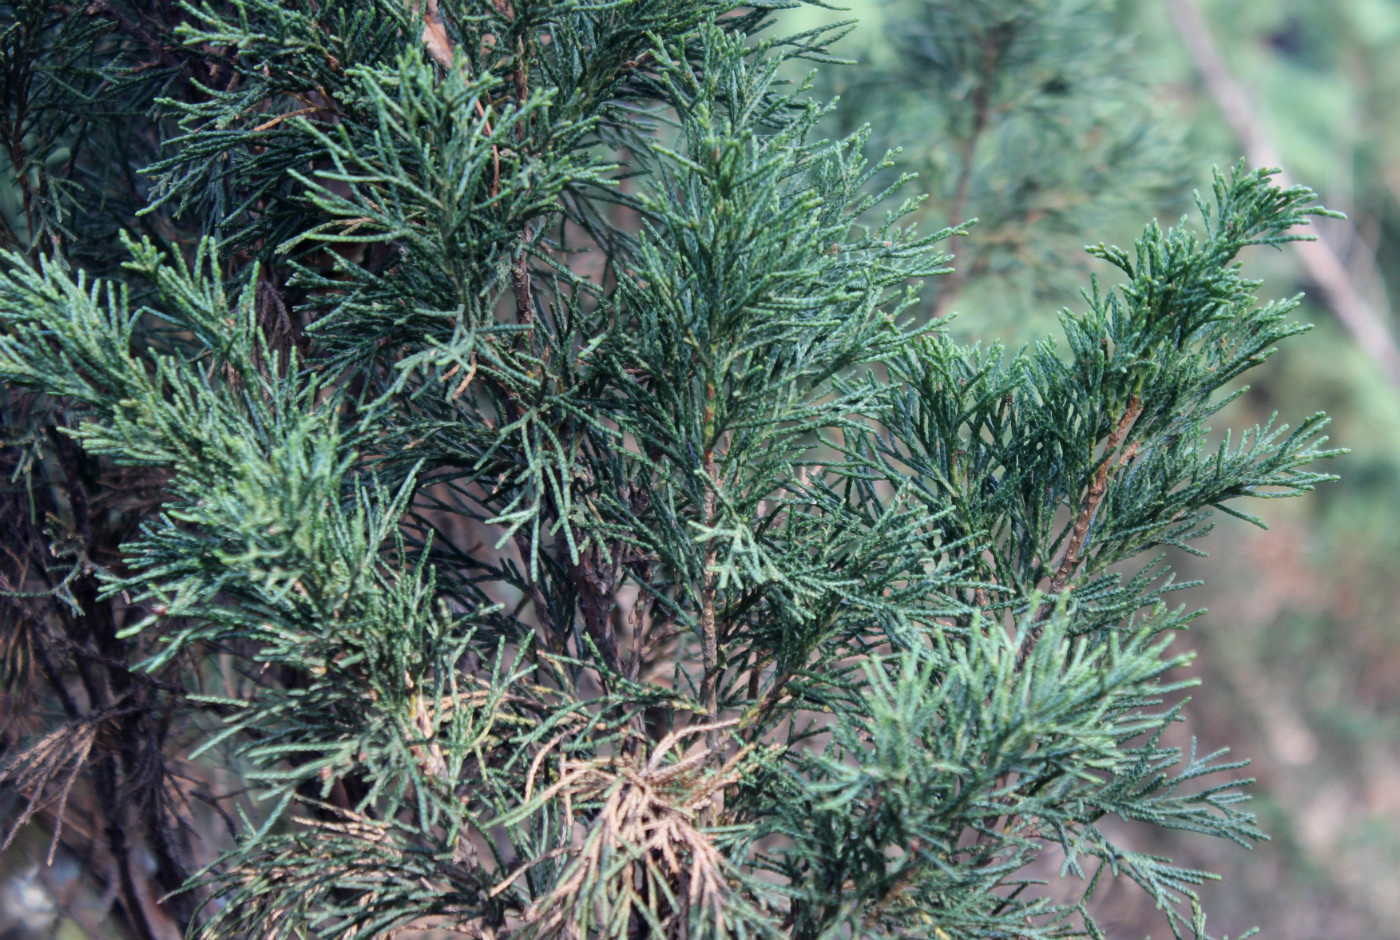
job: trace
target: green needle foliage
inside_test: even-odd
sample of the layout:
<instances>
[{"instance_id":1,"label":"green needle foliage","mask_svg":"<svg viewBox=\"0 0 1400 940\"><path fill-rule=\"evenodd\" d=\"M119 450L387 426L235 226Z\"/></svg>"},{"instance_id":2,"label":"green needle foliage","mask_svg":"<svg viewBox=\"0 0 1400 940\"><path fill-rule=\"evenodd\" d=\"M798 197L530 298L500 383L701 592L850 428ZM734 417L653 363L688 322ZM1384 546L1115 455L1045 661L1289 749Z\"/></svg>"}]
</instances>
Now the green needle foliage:
<instances>
[{"instance_id":1,"label":"green needle foliage","mask_svg":"<svg viewBox=\"0 0 1400 940\"><path fill-rule=\"evenodd\" d=\"M830 107L786 79L795 60L822 61L840 29L773 38L774 3L680 0L205 0L181 4L105 1L3 6L7 250L0 273L0 370L10 492L5 496L3 796L8 834L33 822L116 904L116 926L131 936L386 938L420 930L478 938L1100 938L1091 896L1109 878L1131 879L1159 905L1176 936L1208 936L1194 888L1211 876L1120 844L1133 823L1249 843L1261 838L1230 762L1165 743L1183 705L1174 638L1197 615L1176 604L1164 547L1192 550L1215 507L1250 520L1238 499L1297 495L1326 479L1322 416L1211 439L1207 423L1294 325L1291 300L1260 305L1236 258L1246 246L1285 244L1317 209L1309 189L1273 187L1267 170L1218 174L1195 223L1148 228L1131 249L1091 248L1122 275L1061 316L1067 340L1017 352L961 346L916 315L923 279L948 273L940 244L961 228L920 235L862 152L868 134L820 139Z\"/></svg>"}]
</instances>

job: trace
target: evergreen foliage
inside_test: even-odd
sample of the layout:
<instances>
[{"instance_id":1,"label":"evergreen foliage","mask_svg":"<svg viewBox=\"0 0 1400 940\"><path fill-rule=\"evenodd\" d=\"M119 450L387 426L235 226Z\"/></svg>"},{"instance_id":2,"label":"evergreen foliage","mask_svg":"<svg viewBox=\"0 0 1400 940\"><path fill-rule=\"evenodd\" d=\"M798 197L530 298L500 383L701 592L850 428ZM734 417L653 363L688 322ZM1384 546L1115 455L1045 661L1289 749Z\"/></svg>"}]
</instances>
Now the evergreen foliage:
<instances>
[{"instance_id":1,"label":"evergreen foliage","mask_svg":"<svg viewBox=\"0 0 1400 940\"><path fill-rule=\"evenodd\" d=\"M1261 837L1223 754L1184 753L1163 737L1182 709L1174 638L1196 615L1168 601L1177 584L1160 549L1193 547L1214 508L1250 519L1239 498L1299 495L1325 479L1321 415L1212 440L1206 424L1293 325L1294 300L1261 304L1236 259L1246 246L1285 244L1318 208L1309 189L1273 187L1267 170L1218 174L1194 224L1148 227L1132 249L1092 248L1122 276L1061 316L1067 339L1018 352L961 346L914 314L922 278L946 274L948 229L921 235L862 152L867 133L822 140L827 106L784 78L794 60L824 62L837 28L775 39L767 28L787 2L543 0L202 0L181 5L101 0L84 8L28 3L5 6L4 126L12 201L0 291L0 370L13 492L6 497L4 778L12 823L48 824L55 847L113 860L89 872L117 897L132 936L380 937L425 928L474 937L1099 937L1090 896L1105 878L1131 878L1161 906L1177 936L1208 936L1194 888L1211 876L1123 846L1112 823L1125 820L1248 844ZM194 839L198 799L228 822L222 855Z\"/></svg>"}]
</instances>

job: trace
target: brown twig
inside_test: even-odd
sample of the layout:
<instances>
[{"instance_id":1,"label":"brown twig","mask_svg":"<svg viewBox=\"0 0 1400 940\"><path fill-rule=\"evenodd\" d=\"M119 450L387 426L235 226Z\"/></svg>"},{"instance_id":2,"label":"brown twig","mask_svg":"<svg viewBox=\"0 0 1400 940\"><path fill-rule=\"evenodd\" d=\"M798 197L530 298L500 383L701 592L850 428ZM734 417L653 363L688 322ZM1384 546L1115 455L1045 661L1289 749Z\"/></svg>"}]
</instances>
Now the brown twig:
<instances>
[{"instance_id":1,"label":"brown twig","mask_svg":"<svg viewBox=\"0 0 1400 940\"><path fill-rule=\"evenodd\" d=\"M512 289L514 294L518 324L525 326L533 325L534 311L531 280L528 263L529 255L528 246L532 238L532 228L528 223L523 226L520 238L519 254L512 268Z\"/></svg>"},{"instance_id":2,"label":"brown twig","mask_svg":"<svg viewBox=\"0 0 1400 940\"><path fill-rule=\"evenodd\" d=\"M111 17L121 29L134 38L148 50L154 53L163 65L173 68L181 68L185 63L174 53L174 44L156 38L137 21L132 19L115 7L107 0L92 0L86 11L91 14L101 14Z\"/></svg>"},{"instance_id":3,"label":"brown twig","mask_svg":"<svg viewBox=\"0 0 1400 940\"><path fill-rule=\"evenodd\" d=\"M707 715L707 720L712 723L718 720L717 691L719 678L718 655L718 644L715 601L717 576L713 569L717 560L718 548L712 539L707 546L704 557L704 576L700 617L705 675L702 684L702 697ZM703 513L707 527L714 524L717 504L716 491L718 474L713 452L707 448L704 458L703 466L708 482L703 504Z\"/></svg>"},{"instance_id":4,"label":"brown twig","mask_svg":"<svg viewBox=\"0 0 1400 940\"><path fill-rule=\"evenodd\" d=\"M605 559L602 552L596 548L584 552L579 563L570 567L570 577L579 592L579 605L588 635L593 639L607 669L615 675L621 675L623 668L620 647L613 618L614 604L614 591L621 574L621 566L616 553L623 548L617 546L611 559ZM606 677L599 677L605 688L610 683Z\"/></svg>"},{"instance_id":5,"label":"brown twig","mask_svg":"<svg viewBox=\"0 0 1400 940\"><path fill-rule=\"evenodd\" d=\"M1064 551L1050 583L1048 594L1054 597L1064 593L1080 564L1081 554L1098 509L1106 493L1112 470L1130 461L1137 451L1136 443L1119 453L1120 448L1143 409L1143 402L1137 393L1131 396L1123 413L1111 431L1104 450L1104 454L1076 518ZM1018 667L1023 665L1043 633L1043 624L1053 609L1053 600L1043 605L1037 613L1034 624L1020 646L1017 657Z\"/></svg>"},{"instance_id":6,"label":"brown twig","mask_svg":"<svg viewBox=\"0 0 1400 940\"><path fill-rule=\"evenodd\" d=\"M1114 460L1120 446L1143 409L1143 405L1139 395L1135 394L1129 400L1127 407L1111 433L1106 445L1103 459L1086 496L1063 555L1050 585L1049 594L1056 595L1062 592L1078 566L1082 550L1096 512L1105 495L1110 474L1116 465L1120 465L1128 459L1127 451L1119 461Z\"/></svg>"},{"instance_id":7,"label":"brown twig","mask_svg":"<svg viewBox=\"0 0 1400 940\"><path fill-rule=\"evenodd\" d=\"M512 288L515 298L518 323L523 326L530 326L535 318L529 267L529 247L534 235L532 225L527 221L522 227L519 241L518 254L512 269ZM523 109L528 95L528 86L526 46L524 36L517 36L517 59L513 77L514 93L517 109ZM496 0L496 9L501 16L514 21L515 13L509 0ZM517 137L522 147L528 136L527 121L522 117L517 126Z\"/></svg>"},{"instance_id":8,"label":"brown twig","mask_svg":"<svg viewBox=\"0 0 1400 940\"><path fill-rule=\"evenodd\" d=\"M717 695L720 677L716 615L716 591L717 575L714 569L718 555L717 540L711 539L707 544L704 556L704 568L700 616L704 673L701 686L701 699L706 710L707 722L712 726L718 721L719 713ZM706 479L702 510L705 526L713 526L716 521L719 475L712 442L707 440L702 461L702 467ZM703 426L708 437L712 432L714 424L716 389L713 384L707 383L706 394L707 398ZM713 759L718 758L720 751L720 740L718 731L709 731L706 737L706 745ZM704 810L703 824L710 825L715 818L717 807L712 804Z\"/></svg>"}]
</instances>

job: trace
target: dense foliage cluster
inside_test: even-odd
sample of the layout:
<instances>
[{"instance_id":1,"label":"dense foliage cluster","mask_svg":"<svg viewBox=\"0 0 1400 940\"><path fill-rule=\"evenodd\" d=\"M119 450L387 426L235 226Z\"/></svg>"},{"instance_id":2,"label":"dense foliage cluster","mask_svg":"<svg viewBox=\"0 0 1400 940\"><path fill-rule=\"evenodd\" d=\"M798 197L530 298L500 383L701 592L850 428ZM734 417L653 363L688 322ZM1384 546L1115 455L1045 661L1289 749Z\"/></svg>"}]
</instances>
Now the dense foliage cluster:
<instances>
[{"instance_id":1,"label":"dense foliage cluster","mask_svg":"<svg viewBox=\"0 0 1400 940\"><path fill-rule=\"evenodd\" d=\"M0 339L10 492L5 496L3 797L11 826L37 822L115 898L132 936L377 937L427 928L474 937L1099 937L1089 897L1105 878L1131 878L1162 906L1177 934L1207 935L1193 888L1209 876L1122 845L1114 826L1137 822L1248 843L1260 835L1220 754L1184 753L1163 738L1182 708L1171 640L1190 620L1161 549L1192 549L1214 507L1247 518L1235 499L1299 494L1321 481L1322 417L1209 439L1207 422L1293 326L1293 301L1259 304L1236 259L1250 245L1281 245L1318 209L1310 190L1272 186L1267 171L1218 174L1195 225L1149 226L1131 250L1092 249L1119 277L1061 316L1067 340L1019 352L961 346L914 312L922 280L949 271L941 245L962 228L920 235L862 152L866 132L828 141L818 130L830 107L787 79L796 60L824 61L832 32L774 35L775 3L617 0L99 0L86 6L0 5L0 136L7 149Z\"/></svg>"}]
</instances>

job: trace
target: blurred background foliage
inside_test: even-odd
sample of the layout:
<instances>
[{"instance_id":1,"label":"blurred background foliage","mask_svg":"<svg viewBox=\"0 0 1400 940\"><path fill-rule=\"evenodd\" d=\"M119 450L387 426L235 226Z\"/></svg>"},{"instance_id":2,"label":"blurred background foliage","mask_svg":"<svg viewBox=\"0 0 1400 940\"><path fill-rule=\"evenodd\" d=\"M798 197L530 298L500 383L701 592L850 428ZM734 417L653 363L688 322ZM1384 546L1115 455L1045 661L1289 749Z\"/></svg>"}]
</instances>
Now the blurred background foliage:
<instances>
[{"instance_id":1,"label":"blurred background foliage","mask_svg":"<svg viewBox=\"0 0 1400 940\"><path fill-rule=\"evenodd\" d=\"M1391 297L1400 297L1400 4L1390 0L1195 0L1013 0L850 0L849 12L805 13L811 19L857 17L862 23L837 48L861 65L828 71L823 80L843 99L839 120L874 124L873 149L902 145L901 168L919 173L927 226L979 218L971 234L954 247L960 272L926 291L929 314L955 317L949 327L962 339L1002 340L1010 347L1058 331L1057 309L1082 306L1077 293L1094 269L1081 249L1086 242L1127 242L1146 216L1172 223L1189 209L1189 192L1208 183L1210 170L1271 149L1289 177L1313 187L1349 220L1316 228L1350 296L1377 328L1396 332ZM1223 427L1322 408L1334 416L1333 442L1353 451L1337 468L1343 479L1303 500L1271 501L1261 512L1272 532L1225 519L1209 540L1209 559L1176 559L1184 573L1210 577L1186 602L1210 609L1183 641L1201 653L1195 668L1205 682L1194 694L1180 740L1196 735L1206 749L1233 744L1258 778L1254 807L1272 841L1245 855L1143 831L1139 845L1225 875L1208 893L1217 926L1233 935L1255 925L1277 940L1400 938L1400 393L1379 344L1359 339L1341 324L1332 294L1298 253L1257 250L1244 263L1274 296L1309 293L1302 315L1317 327L1306 340L1285 347L1219 423ZM1114 938L1168 934L1156 912L1126 895L1104 897ZM1247 113L1230 115L1216 76L1202 72L1202 35L1209 42Z\"/></svg>"},{"instance_id":2,"label":"blurred background foliage","mask_svg":"<svg viewBox=\"0 0 1400 940\"><path fill-rule=\"evenodd\" d=\"M1315 189L1350 219L1318 228L1354 295L1392 336L1397 328L1390 298L1400 296L1400 1L1355 0L845 0L846 10L803 9L786 15L816 22L857 18L861 24L836 47L860 66L823 68L819 93L843 97L831 133L873 124L872 151L901 146L900 169L918 173L926 230L976 217L979 224L954 247L958 272L927 288L927 314L947 318L959 339L1001 340L1011 347L1057 331L1056 310L1079 305L1078 291L1093 271L1083 243L1130 240L1149 216L1170 224L1189 209L1190 190L1208 185L1210 167L1234 165L1249 149L1202 70L1180 16L1195 11L1247 103L1250 118L1291 177ZM1203 678L1175 744L1197 736L1206 751L1232 743L1259 779L1254 807L1272 841L1246 853L1187 838L1161 844L1162 832L1121 833L1139 851L1160 850L1184 864L1225 873L1221 882L1204 890L1214 925L1233 936L1255 925L1276 940L1400 938L1400 393L1378 350L1355 338L1297 253L1256 250L1245 265L1275 295L1309 292L1303 315L1318 326L1311 338L1285 347L1219 424L1240 425L1323 408L1334 416L1333 442L1353 451L1337 468L1343 479L1302 500L1271 501L1261 509L1271 533L1229 519L1209 538L1210 559L1176 559L1182 571L1211 577L1187 602L1210 609L1183 641L1202 653L1195 668ZM39 880L64 884L72 872L14 865L20 854L42 858L42 847L20 845L0 876L0 937L28 935L19 917ZM1166 925L1139 894L1104 894L1098 903L1113 937L1164 936ZM0 210L12 209L13 193L0 193Z\"/></svg>"}]
</instances>

